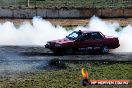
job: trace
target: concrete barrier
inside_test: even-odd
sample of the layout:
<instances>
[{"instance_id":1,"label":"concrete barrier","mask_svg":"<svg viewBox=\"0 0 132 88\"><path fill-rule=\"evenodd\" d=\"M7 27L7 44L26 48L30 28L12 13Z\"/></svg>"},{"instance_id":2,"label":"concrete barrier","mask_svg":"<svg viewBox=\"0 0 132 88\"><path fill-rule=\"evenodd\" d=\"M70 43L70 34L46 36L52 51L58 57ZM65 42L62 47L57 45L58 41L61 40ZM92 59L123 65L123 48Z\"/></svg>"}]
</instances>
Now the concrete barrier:
<instances>
[{"instance_id":1,"label":"concrete barrier","mask_svg":"<svg viewBox=\"0 0 132 88\"><path fill-rule=\"evenodd\" d=\"M123 8L113 8L115 9L109 8L107 8L103 9L102 7L101 12L101 16L104 17L125 17L124 10ZM132 14L131 13L131 15L132 15Z\"/></svg>"},{"instance_id":2,"label":"concrete barrier","mask_svg":"<svg viewBox=\"0 0 132 88\"><path fill-rule=\"evenodd\" d=\"M0 8L0 17L5 18L6 17L11 18L9 17L13 17L13 13L12 9L4 8Z\"/></svg>"},{"instance_id":3,"label":"concrete barrier","mask_svg":"<svg viewBox=\"0 0 132 88\"><path fill-rule=\"evenodd\" d=\"M59 10L54 9L56 10L52 9L47 9L46 14L46 18L59 18ZM37 15L39 16L38 13Z\"/></svg>"},{"instance_id":4,"label":"concrete barrier","mask_svg":"<svg viewBox=\"0 0 132 88\"><path fill-rule=\"evenodd\" d=\"M36 13L37 16L46 17L47 15L47 9L38 9L37 8Z\"/></svg>"},{"instance_id":5,"label":"concrete barrier","mask_svg":"<svg viewBox=\"0 0 132 88\"><path fill-rule=\"evenodd\" d=\"M12 16L15 18L34 18L32 17L36 16L36 10L34 9L14 9L13 12L14 15Z\"/></svg>"},{"instance_id":6,"label":"concrete barrier","mask_svg":"<svg viewBox=\"0 0 132 88\"><path fill-rule=\"evenodd\" d=\"M59 18L79 18L80 17L80 13L79 10L75 9L60 9L59 12Z\"/></svg>"},{"instance_id":7,"label":"concrete barrier","mask_svg":"<svg viewBox=\"0 0 132 88\"><path fill-rule=\"evenodd\" d=\"M0 16L1 18L5 17L6 19L6 17L11 18L33 18L35 16L40 16L44 18L88 18L94 15L101 17L109 17L107 18L114 17L132 17L132 7L128 8L71 8L73 9L63 8L58 9L56 8L52 9L44 8L46 9L38 8L0 8Z\"/></svg>"},{"instance_id":8,"label":"concrete barrier","mask_svg":"<svg viewBox=\"0 0 132 88\"><path fill-rule=\"evenodd\" d=\"M90 9L92 8L86 8L84 9L78 9L79 13L80 11L80 16L78 17L83 18L85 18L93 16L93 15L101 17L101 9L94 8Z\"/></svg>"},{"instance_id":9,"label":"concrete barrier","mask_svg":"<svg viewBox=\"0 0 132 88\"><path fill-rule=\"evenodd\" d=\"M125 8L124 11L124 17L132 17L132 8Z\"/></svg>"}]
</instances>

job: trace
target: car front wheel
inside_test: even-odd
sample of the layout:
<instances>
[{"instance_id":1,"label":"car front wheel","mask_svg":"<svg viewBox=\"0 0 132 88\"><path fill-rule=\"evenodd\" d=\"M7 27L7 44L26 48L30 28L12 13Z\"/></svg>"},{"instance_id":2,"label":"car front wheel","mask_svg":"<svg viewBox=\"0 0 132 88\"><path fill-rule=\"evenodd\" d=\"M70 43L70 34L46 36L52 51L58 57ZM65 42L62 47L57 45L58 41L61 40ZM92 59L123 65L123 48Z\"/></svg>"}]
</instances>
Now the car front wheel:
<instances>
[{"instance_id":1,"label":"car front wheel","mask_svg":"<svg viewBox=\"0 0 132 88\"><path fill-rule=\"evenodd\" d=\"M73 53L73 49L71 47L67 47L66 49L65 47L65 53L68 54L72 54Z\"/></svg>"}]
</instances>

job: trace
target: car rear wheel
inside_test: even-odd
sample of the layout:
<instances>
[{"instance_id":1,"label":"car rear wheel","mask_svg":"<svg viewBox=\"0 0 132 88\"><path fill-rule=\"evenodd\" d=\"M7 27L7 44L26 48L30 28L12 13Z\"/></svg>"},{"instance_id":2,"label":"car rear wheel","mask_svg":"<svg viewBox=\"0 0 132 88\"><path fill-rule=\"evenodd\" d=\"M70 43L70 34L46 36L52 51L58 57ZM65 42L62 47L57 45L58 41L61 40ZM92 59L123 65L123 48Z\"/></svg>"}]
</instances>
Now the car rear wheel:
<instances>
[{"instance_id":1,"label":"car rear wheel","mask_svg":"<svg viewBox=\"0 0 132 88\"><path fill-rule=\"evenodd\" d=\"M104 53L109 53L109 49L108 46L103 46L101 50L103 54Z\"/></svg>"}]
</instances>

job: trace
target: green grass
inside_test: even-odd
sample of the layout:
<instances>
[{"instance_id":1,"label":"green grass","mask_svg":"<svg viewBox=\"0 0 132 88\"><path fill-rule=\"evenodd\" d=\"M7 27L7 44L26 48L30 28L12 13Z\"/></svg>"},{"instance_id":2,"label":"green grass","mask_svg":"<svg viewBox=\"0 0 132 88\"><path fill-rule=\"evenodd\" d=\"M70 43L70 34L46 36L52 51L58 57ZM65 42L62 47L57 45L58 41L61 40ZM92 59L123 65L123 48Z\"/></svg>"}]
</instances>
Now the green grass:
<instances>
[{"instance_id":1,"label":"green grass","mask_svg":"<svg viewBox=\"0 0 132 88\"><path fill-rule=\"evenodd\" d=\"M96 8L101 7L128 7L132 6L132 1L130 0L126 1L118 0L37 0L36 4L38 5L36 6L41 5L44 7L48 7L46 8L51 7L55 7L59 8L63 7L74 8L85 8L98 7ZM34 1L36 0L31 0Z\"/></svg>"},{"instance_id":2,"label":"green grass","mask_svg":"<svg viewBox=\"0 0 132 88\"><path fill-rule=\"evenodd\" d=\"M105 63L106 64L97 62L87 63L88 62L84 63L79 62L77 63L66 63L67 68L66 69L50 70L45 70L39 71L35 73L30 74L30 73L26 75L20 75L14 78L15 77L7 78L1 78L0 81L0 88L83 88L80 84L81 72L81 68L84 67L85 67L85 69L89 71L89 79L127 79L132 80L132 62L126 63L116 63L112 64L112 63L105 62ZM86 88L130 88L132 87L132 83L131 85L119 86L110 85L104 86L89 86Z\"/></svg>"},{"instance_id":3,"label":"green grass","mask_svg":"<svg viewBox=\"0 0 132 88\"><path fill-rule=\"evenodd\" d=\"M0 6L14 6L25 5L26 7L27 3L27 0L0 0Z\"/></svg>"},{"instance_id":4,"label":"green grass","mask_svg":"<svg viewBox=\"0 0 132 88\"><path fill-rule=\"evenodd\" d=\"M96 8L103 7L132 7L132 1L130 0L30 0L30 6L35 6L36 4L36 7L52 8L59 8L63 7L72 8L85 8L98 7ZM0 5L8 5L6 6L10 5L14 5L15 0L0 0ZM27 0L16 0L16 4L17 6L22 5L27 5Z\"/></svg>"}]
</instances>

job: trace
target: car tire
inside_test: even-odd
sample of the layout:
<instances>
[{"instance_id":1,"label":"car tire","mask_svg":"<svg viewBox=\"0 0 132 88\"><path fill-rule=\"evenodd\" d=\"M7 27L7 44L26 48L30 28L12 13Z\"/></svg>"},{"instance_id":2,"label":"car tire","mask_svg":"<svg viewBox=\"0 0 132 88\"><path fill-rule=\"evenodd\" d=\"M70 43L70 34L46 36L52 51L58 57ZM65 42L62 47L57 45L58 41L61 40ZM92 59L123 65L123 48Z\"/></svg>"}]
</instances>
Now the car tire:
<instances>
[{"instance_id":1,"label":"car tire","mask_svg":"<svg viewBox=\"0 0 132 88\"><path fill-rule=\"evenodd\" d=\"M109 53L109 47L105 45L104 47L103 45L101 49L102 53L108 54L106 53Z\"/></svg>"},{"instance_id":2,"label":"car tire","mask_svg":"<svg viewBox=\"0 0 132 88\"><path fill-rule=\"evenodd\" d=\"M65 53L68 54L72 54L73 52L73 48L69 47L65 48Z\"/></svg>"}]
</instances>

